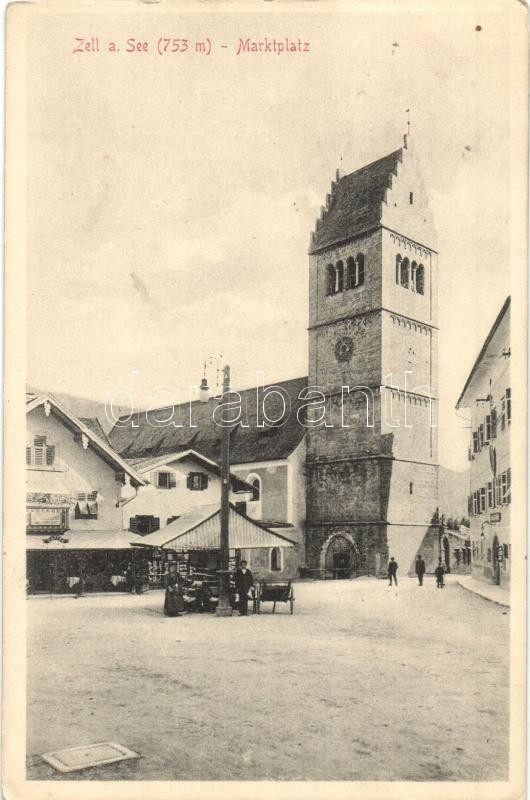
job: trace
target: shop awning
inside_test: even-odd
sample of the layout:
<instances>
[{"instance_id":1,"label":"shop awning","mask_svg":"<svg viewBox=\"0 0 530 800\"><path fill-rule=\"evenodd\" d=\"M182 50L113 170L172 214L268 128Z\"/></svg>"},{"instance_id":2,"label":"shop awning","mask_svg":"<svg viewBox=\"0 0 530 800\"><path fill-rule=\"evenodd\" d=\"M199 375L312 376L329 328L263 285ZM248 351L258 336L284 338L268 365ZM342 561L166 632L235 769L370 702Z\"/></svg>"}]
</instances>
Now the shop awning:
<instances>
[{"instance_id":1,"label":"shop awning","mask_svg":"<svg viewBox=\"0 0 530 800\"><path fill-rule=\"evenodd\" d=\"M135 540L141 540L142 536L126 531L70 531L60 534L62 538L69 541L61 542L55 539L48 543L43 540L49 539L50 533L26 534L26 550L31 551L106 550L132 550Z\"/></svg>"},{"instance_id":2,"label":"shop awning","mask_svg":"<svg viewBox=\"0 0 530 800\"><path fill-rule=\"evenodd\" d=\"M220 509L218 505L209 505L191 509L176 520L160 530L142 538L133 544L143 547L153 547L182 552L201 550L220 550ZM292 547L297 543L282 535L277 534L258 524L230 505L229 520L229 541L230 549L247 549L281 547Z\"/></svg>"}]
</instances>

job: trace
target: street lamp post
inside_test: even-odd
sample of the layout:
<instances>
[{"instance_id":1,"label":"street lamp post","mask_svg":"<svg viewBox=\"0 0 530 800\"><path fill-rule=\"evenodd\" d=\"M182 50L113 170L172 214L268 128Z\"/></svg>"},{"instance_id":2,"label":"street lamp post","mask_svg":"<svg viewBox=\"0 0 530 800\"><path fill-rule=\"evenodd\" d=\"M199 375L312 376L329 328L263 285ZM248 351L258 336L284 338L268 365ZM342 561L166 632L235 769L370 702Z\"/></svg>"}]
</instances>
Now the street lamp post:
<instances>
[{"instance_id":1,"label":"street lamp post","mask_svg":"<svg viewBox=\"0 0 530 800\"><path fill-rule=\"evenodd\" d=\"M232 616L232 609L230 601L229 537L229 516L230 462L230 426L221 416L221 503L219 569L219 597L216 616ZM230 367L226 365L222 369L223 377L221 401L230 393ZM205 374L201 382L200 398L202 402L208 402L209 396L209 390ZM207 360L217 360L211 357Z\"/></svg>"}]
</instances>

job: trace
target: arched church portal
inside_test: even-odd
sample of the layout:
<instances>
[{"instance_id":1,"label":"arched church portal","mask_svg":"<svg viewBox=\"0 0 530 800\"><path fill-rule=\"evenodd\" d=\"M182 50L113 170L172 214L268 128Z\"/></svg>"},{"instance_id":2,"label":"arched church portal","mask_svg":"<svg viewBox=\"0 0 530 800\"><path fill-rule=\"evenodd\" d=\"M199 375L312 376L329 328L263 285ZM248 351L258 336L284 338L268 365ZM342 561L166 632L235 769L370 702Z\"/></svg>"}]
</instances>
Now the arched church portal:
<instances>
[{"instance_id":1,"label":"arched church portal","mask_svg":"<svg viewBox=\"0 0 530 800\"><path fill-rule=\"evenodd\" d=\"M335 579L345 579L355 577L357 574L359 566L359 556L357 547L350 533L343 532L331 534L323 545L321 557L321 566L327 575L331 575Z\"/></svg>"}]
</instances>

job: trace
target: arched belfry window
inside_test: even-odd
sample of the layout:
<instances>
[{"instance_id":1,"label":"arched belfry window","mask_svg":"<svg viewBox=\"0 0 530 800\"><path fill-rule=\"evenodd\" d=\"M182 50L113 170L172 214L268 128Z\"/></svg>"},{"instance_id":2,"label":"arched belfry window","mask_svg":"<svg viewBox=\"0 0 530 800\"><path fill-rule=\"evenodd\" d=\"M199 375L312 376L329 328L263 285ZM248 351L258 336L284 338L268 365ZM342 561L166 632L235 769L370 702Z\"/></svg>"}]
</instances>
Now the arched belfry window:
<instances>
[{"instance_id":1,"label":"arched belfry window","mask_svg":"<svg viewBox=\"0 0 530 800\"><path fill-rule=\"evenodd\" d=\"M343 261L339 260L336 265L337 281L336 292L342 292L344 287L344 266Z\"/></svg>"},{"instance_id":2,"label":"arched belfry window","mask_svg":"<svg viewBox=\"0 0 530 800\"><path fill-rule=\"evenodd\" d=\"M362 253L358 253L356 257L349 257L346 262L347 266L347 280L346 289L352 289L364 284L364 256Z\"/></svg>"},{"instance_id":3,"label":"arched belfry window","mask_svg":"<svg viewBox=\"0 0 530 800\"><path fill-rule=\"evenodd\" d=\"M405 288L409 288L409 266L410 266L408 258L403 258L400 264L400 282L401 286Z\"/></svg>"},{"instance_id":4,"label":"arched belfry window","mask_svg":"<svg viewBox=\"0 0 530 800\"><path fill-rule=\"evenodd\" d=\"M415 292L416 290L417 265L416 261L412 261L411 265L410 282L410 286L411 290Z\"/></svg>"},{"instance_id":5,"label":"arched belfry window","mask_svg":"<svg viewBox=\"0 0 530 800\"><path fill-rule=\"evenodd\" d=\"M357 269L357 278L356 285L360 286L364 284L364 277L365 271L364 254L359 252L356 259Z\"/></svg>"},{"instance_id":6,"label":"arched belfry window","mask_svg":"<svg viewBox=\"0 0 530 800\"><path fill-rule=\"evenodd\" d=\"M356 284L356 265L354 257L348 257L347 262L347 288L351 289L355 288Z\"/></svg>"},{"instance_id":7,"label":"arched belfry window","mask_svg":"<svg viewBox=\"0 0 530 800\"><path fill-rule=\"evenodd\" d=\"M420 264L417 268L416 275L416 292L423 295L425 290L425 274L424 265Z\"/></svg>"},{"instance_id":8,"label":"arched belfry window","mask_svg":"<svg viewBox=\"0 0 530 800\"><path fill-rule=\"evenodd\" d=\"M336 291L336 272L335 268L333 264L329 264L327 267L327 272L326 281L327 279L326 288L326 295L333 295Z\"/></svg>"},{"instance_id":9,"label":"arched belfry window","mask_svg":"<svg viewBox=\"0 0 530 800\"><path fill-rule=\"evenodd\" d=\"M396 284L400 285L400 267L402 259L401 255L399 253L396 257Z\"/></svg>"}]
</instances>

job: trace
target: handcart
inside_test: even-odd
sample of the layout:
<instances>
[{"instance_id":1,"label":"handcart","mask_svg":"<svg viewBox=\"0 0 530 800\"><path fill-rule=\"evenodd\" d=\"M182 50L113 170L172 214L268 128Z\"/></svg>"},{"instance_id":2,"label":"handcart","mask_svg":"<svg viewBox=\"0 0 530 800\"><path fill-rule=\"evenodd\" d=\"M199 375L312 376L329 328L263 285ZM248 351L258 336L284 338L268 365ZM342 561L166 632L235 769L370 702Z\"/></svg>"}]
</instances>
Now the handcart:
<instances>
[{"instance_id":1,"label":"handcart","mask_svg":"<svg viewBox=\"0 0 530 800\"><path fill-rule=\"evenodd\" d=\"M275 613L276 603L288 603L290 607L290 614L292 615L294 611L294 595L292 581L282 582L275 582L261 581L258 585L256 595L256 610L259 615L261 612L261 604L264 602L273 602L272 613Z\"/></svg>"}]
</instances>

